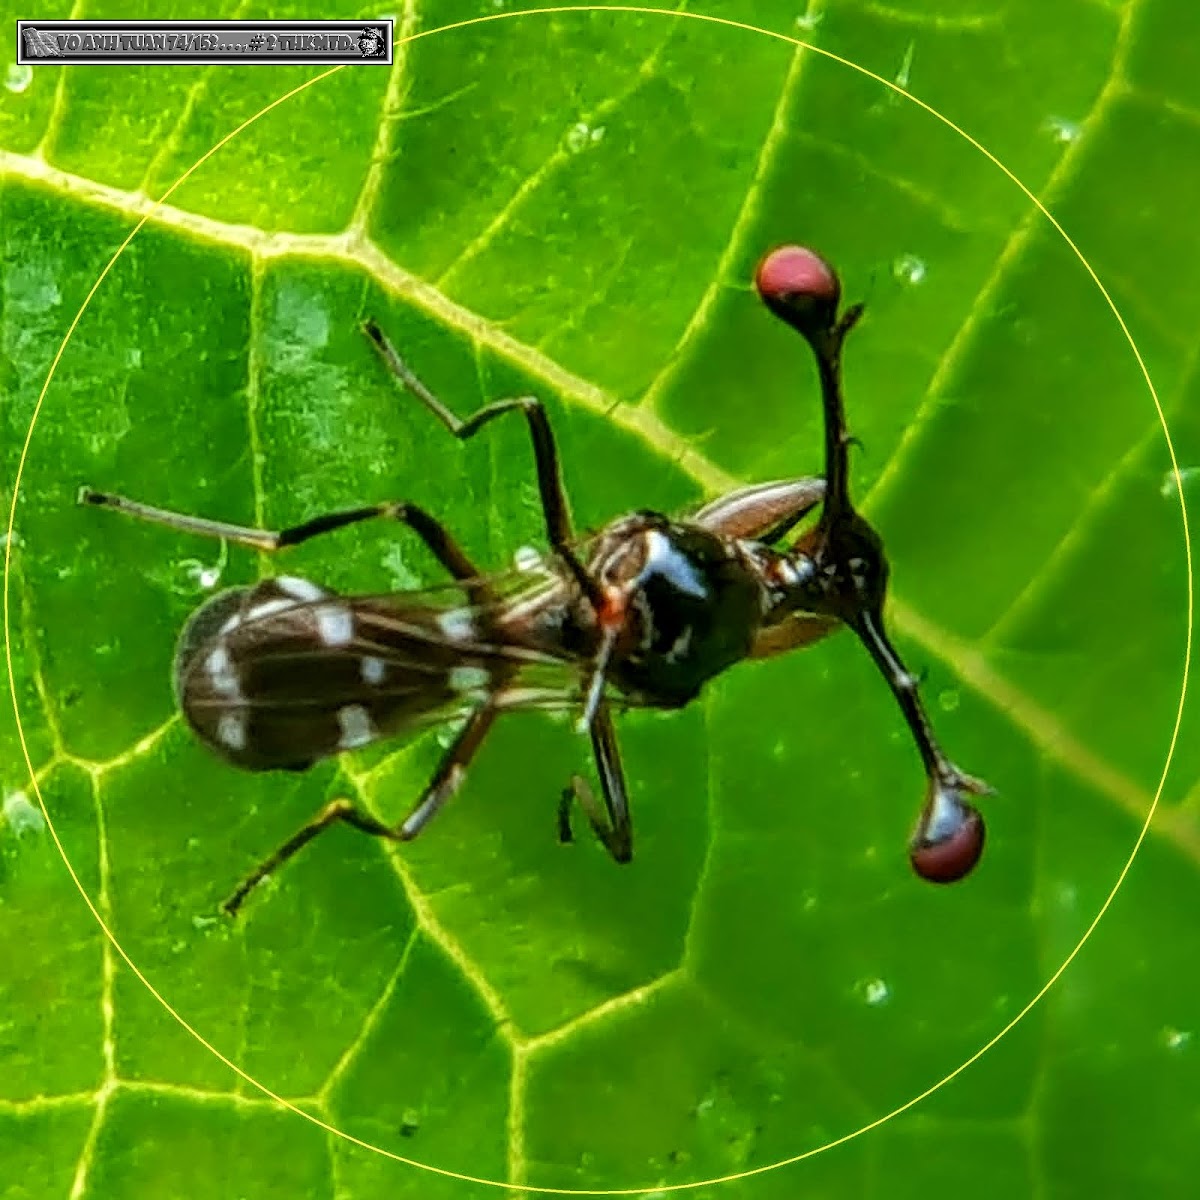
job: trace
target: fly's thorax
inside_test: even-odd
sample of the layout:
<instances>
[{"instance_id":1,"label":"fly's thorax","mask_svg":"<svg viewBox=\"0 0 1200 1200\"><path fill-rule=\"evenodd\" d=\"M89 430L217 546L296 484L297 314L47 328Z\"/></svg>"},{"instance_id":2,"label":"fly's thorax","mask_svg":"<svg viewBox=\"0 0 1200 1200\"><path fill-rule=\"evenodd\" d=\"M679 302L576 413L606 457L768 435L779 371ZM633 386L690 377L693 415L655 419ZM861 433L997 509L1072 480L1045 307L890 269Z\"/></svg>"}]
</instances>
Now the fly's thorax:
<instances>
[{"instance_id":1,"label":"fly's thorax","mask_svg":"<svg viewBox=\"0 0 1200 1200\"><path fill-rule=\"evenodd\" d=\"M562 660L573 661L591 656L598 644L599 633L594 614L578 586L562 571L547 570L526 590L509 599L491 614L495 637L500 643L514 646Z\"/></svg>"},{"instance_id":2,"label":"fly's thorax","mask_svg":"<svg viewBox=\"0 0 1200 1200\"><path fill-rule=\"evenodd\" d=\"M747 655L762 613L762 588L754 567L743 552L742 543L685 522L674 522L659 514L642 511L615 523L597 540L590 567L603 588L618 599L623 623L611 679L620 688L645 702L671 706L683 704L696 695L703 683Z\"/></svg>"}]
</instances>

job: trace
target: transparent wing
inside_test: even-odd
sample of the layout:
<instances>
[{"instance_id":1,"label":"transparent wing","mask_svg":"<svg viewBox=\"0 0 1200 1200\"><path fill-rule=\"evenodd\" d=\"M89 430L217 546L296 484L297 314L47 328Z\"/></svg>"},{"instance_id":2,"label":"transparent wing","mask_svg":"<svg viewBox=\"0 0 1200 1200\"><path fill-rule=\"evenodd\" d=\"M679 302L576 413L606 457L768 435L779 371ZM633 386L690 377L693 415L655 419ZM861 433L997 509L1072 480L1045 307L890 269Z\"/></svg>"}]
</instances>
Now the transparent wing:
<instances>
[{"instance_id":1,"label":"transparent wing","mask_svg":"<svg viewBox=\"0 0 1200 1200\"><path fill-rule=\"evenodd\" d=\"M581 666L575 660L490 638L491 606L464 605L462 584L379 596L342 597L309 582L284 576L219 594L195 614L182 633L176 658L176 688L181 708L193 729L217 754L245 769L303 769L321 759L423 726L455 719L487 702L507 710L568 711L581 703ZM559 586L556 577L519 572L496 577L498 606Z\"/></svg>"}]
</instances>

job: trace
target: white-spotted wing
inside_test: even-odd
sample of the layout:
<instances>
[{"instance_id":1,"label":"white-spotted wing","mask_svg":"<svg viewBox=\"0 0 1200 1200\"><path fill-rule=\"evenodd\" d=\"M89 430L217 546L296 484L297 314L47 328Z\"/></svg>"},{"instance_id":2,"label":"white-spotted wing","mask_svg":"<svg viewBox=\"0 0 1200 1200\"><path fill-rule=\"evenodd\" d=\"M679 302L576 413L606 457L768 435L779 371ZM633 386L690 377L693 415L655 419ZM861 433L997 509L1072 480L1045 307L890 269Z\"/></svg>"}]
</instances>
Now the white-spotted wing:
<instances>
[{"instance_id":1,"label":"white-spotted wing","mask_svg":"<svg viewBox=\"0 0 1200 1200\"><path fill-rule=\"evenodd\" d=\"M460 586L430 592L347 598L302 579L284 576L217 594L193 615L181 633L175 660L175 688L180 707L195 733L220 756L245 770L305 769L318 760L421 725L452 719L490 699L505 708L567 708L579 703L579 667L524 647L490 643L488 608L467 606Z\"/></svg>"}]
</instances>

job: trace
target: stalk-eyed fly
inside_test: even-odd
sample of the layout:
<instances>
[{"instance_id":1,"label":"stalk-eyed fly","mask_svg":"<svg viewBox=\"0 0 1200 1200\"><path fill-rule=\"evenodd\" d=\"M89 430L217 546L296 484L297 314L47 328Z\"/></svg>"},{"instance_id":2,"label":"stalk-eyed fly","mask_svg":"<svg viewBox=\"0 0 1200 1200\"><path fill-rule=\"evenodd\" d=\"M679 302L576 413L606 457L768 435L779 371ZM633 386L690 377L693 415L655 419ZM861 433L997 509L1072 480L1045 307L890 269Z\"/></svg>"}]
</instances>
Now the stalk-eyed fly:
<instances>
[{"instance_id":1,"label":"stalk-eyed fly","mask_svg":"<svg viewBox=\"0 0 1200 1200\"><path fill-rule=\"evenodd\" d=\"M744 486L679 520L645 509L622 516L582 542L573 537L554 436L544 408L534 396L497 400L462 421L419 380L373 320L362 329L395 379L461 441L508 412L523 416L530 433L550 555L514 587L479 571L436 517L406 501L334 511L275 533L170 512L84 487L79 502L272 552L374 517L399 521L419 537L454 581L444 589L370 596L344 596L304 579L283 575L222 592L203 604L182 630L174 663L175 692L186 721L205 744L233 765L250 770L303 770L320 760L433 720L461 717L463 724L412 811L395 826L386 825L343 798L329 804L245 879L223 907L233 915L256 884L338 820L376 836L401 841L415 838L458 788L494 721L508 710L539 707L577 710L593 749L602 801L580 775L562 793L558 811L559 839L571 841L571 804L578 802L596 835L617 863L632 859L632 826L613 713L625 707L679 708L695 698L705 683L742 659L772 656L813 643L843 625L857 633L894 693L928 776L925 801L909 847L912 866L926 880L949 883L969 873L983 851L984 823L969 799L992 790L953 765L937 744L911 675L887 638L882 615L889 571L881 538L851 504L840 367L844 341L864 312L860 304L839 312L840 282L830 265L809 249L782 246L765 255L754 280L767 309L802 335L815 356L824 411L825 475ZM810 530L786 539L819 504L821 513Z\"/></svg>"}]
</instances>

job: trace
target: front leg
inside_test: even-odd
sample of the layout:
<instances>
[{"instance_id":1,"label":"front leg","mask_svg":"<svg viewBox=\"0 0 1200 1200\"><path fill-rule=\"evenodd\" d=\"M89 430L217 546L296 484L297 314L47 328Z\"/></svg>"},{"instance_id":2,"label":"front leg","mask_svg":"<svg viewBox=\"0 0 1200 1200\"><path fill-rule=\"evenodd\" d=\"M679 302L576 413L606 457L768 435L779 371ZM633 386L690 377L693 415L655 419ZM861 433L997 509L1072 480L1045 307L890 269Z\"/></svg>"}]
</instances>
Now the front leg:
<instances>
[{"instance_id":1,"label":"front leg","mask_svg":"<svg viewBox=\"0 0 1200 1200\"><path fill-rule=\"evenodd\" d=\"M601 700L591 726L592 741L604 804L603 810L585 780L578 776L572 776L571 785L562 792L558 815L560 841L567 843L573 840L570 822L570 809L573 800L578 800L596 835L617 863L628 863L633 858L633 834L626 787L619 749L608 703Z\"/></svg>"},{"instance_id":2,"label":"front leg","mask_svg":"<svg viewBox=\"0 0 1200 1200\"><path fill-rule=\"evenodd\" d=\"M363 330L392 374L412 394L459 440L466 440L491 421L508 412L524 414L532 440L541 502L549 542L597 612L603 607L603 597L599 587L576 555L571 545L573 534L554 436L542 402L531 396L500 400L486 405L467 418L461 419L436 397L404 361L375 321L369 319L363 323Z\"/></svg>"}]
</instances>

